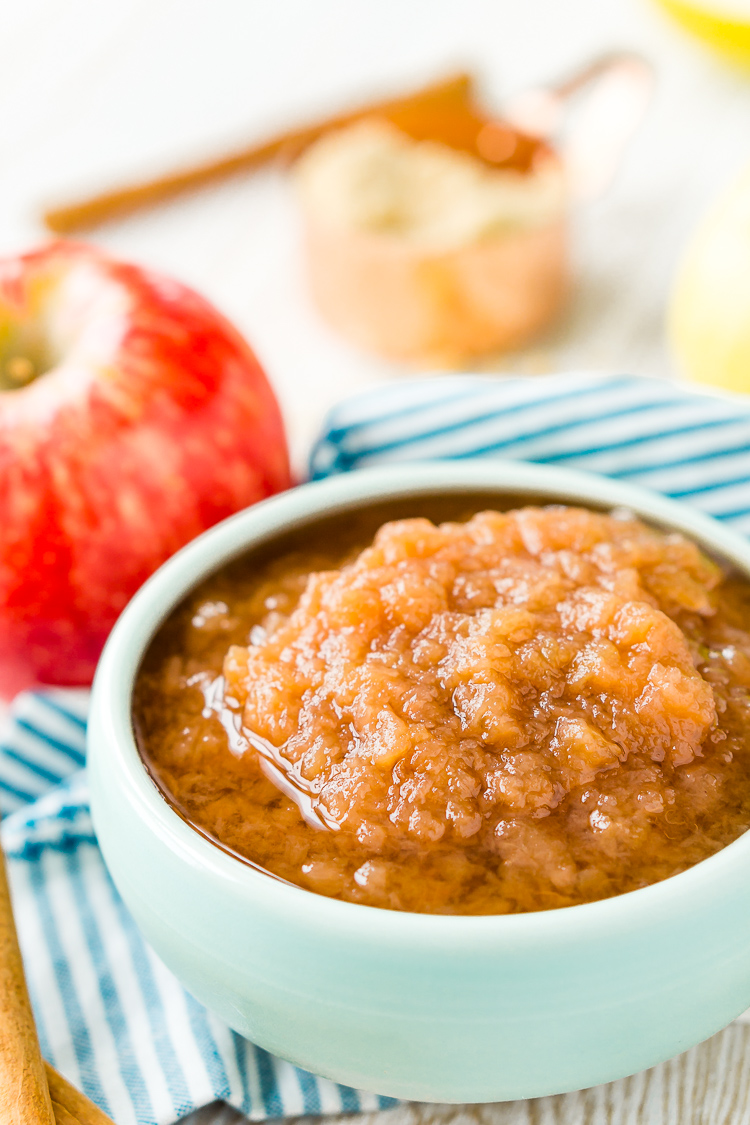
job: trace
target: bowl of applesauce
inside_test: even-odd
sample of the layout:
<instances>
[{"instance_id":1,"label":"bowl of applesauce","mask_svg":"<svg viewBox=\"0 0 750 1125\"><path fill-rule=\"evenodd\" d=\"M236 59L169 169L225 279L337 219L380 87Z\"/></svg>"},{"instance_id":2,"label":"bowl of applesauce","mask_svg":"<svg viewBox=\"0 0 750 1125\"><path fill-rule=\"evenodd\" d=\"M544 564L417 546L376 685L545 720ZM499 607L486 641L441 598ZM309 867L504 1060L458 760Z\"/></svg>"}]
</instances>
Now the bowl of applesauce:
<instances>
[{"instance_id":1,"label":"bowl of applesauce","mask_svg":"<svg viewBox=\"0 0 750 1125\"><path fill-rule=\"evenodd\" d=\"M94 823L106 862L124 900L155 950L196 998L252 1041L308 1070L359 1088L417 1100L476 1102L539 1096L598 1084L644 1069L712 1035L750 1005L750 561L748 541L691 508L620 482L550 467L487 459L369 469L302 486L228 519L186 546L150 579L125 610L103 653L93 689L88 758Z\"/></svg>"}]
</instances>

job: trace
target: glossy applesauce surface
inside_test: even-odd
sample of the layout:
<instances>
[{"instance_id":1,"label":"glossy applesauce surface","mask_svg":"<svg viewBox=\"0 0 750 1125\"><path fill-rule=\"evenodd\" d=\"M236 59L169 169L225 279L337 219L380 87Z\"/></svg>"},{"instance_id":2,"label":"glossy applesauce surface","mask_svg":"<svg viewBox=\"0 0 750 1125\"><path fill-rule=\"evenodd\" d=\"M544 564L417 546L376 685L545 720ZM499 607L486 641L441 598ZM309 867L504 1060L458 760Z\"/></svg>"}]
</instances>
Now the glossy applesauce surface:
<instances>
[{"instance_id":1,"label":"glossy applesauce surface","mask_svg":"<svg viewBox=\"0 0 750 1125\"><path fill-rule=\"evenodd\" d=\"M560 506L478 511L469 502L449 523L416 518L390 520L371 533L385 513L373 510L358 524L349 516L294 543L234 563L205 582L168 618L143 661L134 696L134 725L142 755L166 797L204 835L277 876L328 896L395 910L472 914L536 911L605 898L664 879L711 855L748 829L750 818L750 584L725 573L685 538L652 529L625 513L606 514Z\"/></svg>"}]
</instances>

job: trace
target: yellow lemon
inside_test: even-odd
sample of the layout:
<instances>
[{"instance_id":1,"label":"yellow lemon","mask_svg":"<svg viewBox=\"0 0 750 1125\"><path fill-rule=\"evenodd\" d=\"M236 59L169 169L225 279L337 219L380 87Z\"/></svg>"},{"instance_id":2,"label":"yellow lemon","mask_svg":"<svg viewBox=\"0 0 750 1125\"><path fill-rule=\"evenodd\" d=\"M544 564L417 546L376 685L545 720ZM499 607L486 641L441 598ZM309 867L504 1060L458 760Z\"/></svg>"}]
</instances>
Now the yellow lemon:
<instances>
[{"instance_id":1,"label":"yellow lemon","mask_svg":"<svg viewBox=\"0 0 750 1125\"><path fill-rule=\"evenodd\" d=\"M658 0L662 7L689 31L731 60L750 67L750 2L746 0Z\"/></svg>"},{"instance_id":2,"label":"yellow lemon","mask_svg":"<svg viewBox=\"0 0 750 1125\"><path fill-rule=\"evenodd\" d=\"M750 392L750 166L712 208L693 238L678 272L671 299L668 320L669 338L679 366L690 378L730 390Z\"/></svg>"}]
</instances>

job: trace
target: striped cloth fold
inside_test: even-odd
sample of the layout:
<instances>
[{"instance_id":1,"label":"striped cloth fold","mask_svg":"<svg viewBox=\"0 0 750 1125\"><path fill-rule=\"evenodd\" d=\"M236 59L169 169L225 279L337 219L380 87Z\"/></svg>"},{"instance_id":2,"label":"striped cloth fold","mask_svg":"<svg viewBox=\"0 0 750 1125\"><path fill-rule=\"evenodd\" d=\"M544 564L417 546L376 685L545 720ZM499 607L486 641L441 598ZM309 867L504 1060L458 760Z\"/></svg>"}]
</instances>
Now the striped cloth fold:
<instances>
[{"instance_id":1,"label":"striped cloth fold","mask_svg":"<svg viewBox=\"0 0 750 1125\"><path fill-rule=\"evenodd\" d=\"M388 390L362 394L334 409L311 457L311 475L316 479L345 471L397 461L495 456L574 467L630 481L686 501L746 532L750 532L750 400L701 393L664 380L583 374L506 378L459 376L408 382Z\"/></svg>"},{"instance_id":2,"label":"striped cloth fold","mask_svg":"<svg viewBox=\"0 0 750 1125\"><path fill-rule=\"evenodd\" d=\"M372 1110L394 1104L392 1100L358 1092L311 1075L245 1041L194 1001L141 938L108 876L97 847L89 813L84 758L87 694L80 691L51 690L17 696L0 733L0 806L5 817L2 830L30 989L44 1055L122 1125L163 1125L220 1098L255 1120L284 1116ZM459 377L417 380L354 398L334 410L310 458L313 478L398 460L499 456L572 465L643 484L684 500L748 533L750 529L750 401L698 394L669 383L622 376L566 375L530 379Z\"/></svg>"}]
</instances>

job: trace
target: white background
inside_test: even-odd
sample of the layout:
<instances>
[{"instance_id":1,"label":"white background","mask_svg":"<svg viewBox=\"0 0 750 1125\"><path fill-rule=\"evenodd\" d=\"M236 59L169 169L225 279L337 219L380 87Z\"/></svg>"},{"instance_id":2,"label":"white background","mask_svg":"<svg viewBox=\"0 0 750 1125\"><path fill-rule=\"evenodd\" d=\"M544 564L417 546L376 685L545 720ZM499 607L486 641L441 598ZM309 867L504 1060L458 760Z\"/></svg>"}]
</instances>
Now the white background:
<instances>
[{"instance_id":1,"label":"white background","mask_svg":"<svg viewBox=\"0 0 750 1125\"><path fill-rule=\"evenodd\" d=\"M575 219L576 292L562 325L524 353L485 365L493 369L531 371L578 367L668 375L671 369L663 340L663 307L679 253L701 212L730 176L750 158L750 79L721 66L645 0L190 0L3 0L0 18L0 254L24 248L45 237L38 216L42 203L56 203L235 146L273 130L374 95L409 87L459 65L475 67L494 106L518 89L566 74L601 50L634 47L652 60L658 75L657 95L616 181L604 198L579 209ZM279 172L268 170L94 232L90 239L119 254L171 273L203 291L231 316L253 343L282 399L298 468L329 404L360 387L399 377L400 371L350 348L327 331L307 302L298 250L297 217L289 180Z\"/></svg>"}]
</instances>

